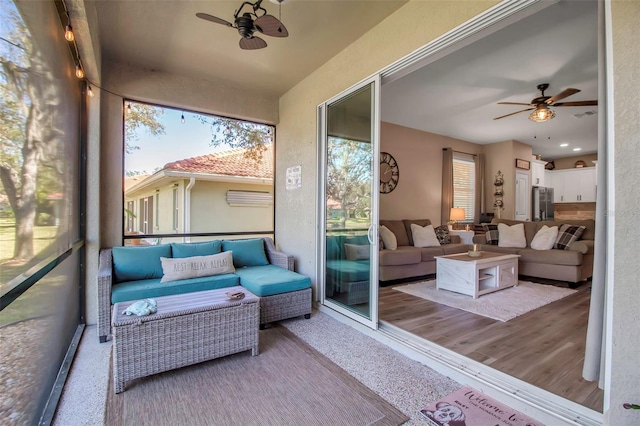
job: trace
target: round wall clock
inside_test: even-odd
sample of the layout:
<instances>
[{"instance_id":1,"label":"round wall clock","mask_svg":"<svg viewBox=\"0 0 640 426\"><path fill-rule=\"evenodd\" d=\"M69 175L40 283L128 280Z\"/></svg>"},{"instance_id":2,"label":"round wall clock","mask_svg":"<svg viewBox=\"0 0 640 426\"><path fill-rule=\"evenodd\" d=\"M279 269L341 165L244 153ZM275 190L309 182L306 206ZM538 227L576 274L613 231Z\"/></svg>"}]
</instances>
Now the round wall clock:
<instances>
[{"instance_id":1,"label":"round wall clock","mask_svg":"<svg viewBox=\"0 0 640 426\"><path fill-rule=\"evenodd\" d=\"M393 156L385 152L380 152L380 193L389 193L393 191L398 184L399 178L399 168L397 163Z\"/></svg>"}]
</instances>

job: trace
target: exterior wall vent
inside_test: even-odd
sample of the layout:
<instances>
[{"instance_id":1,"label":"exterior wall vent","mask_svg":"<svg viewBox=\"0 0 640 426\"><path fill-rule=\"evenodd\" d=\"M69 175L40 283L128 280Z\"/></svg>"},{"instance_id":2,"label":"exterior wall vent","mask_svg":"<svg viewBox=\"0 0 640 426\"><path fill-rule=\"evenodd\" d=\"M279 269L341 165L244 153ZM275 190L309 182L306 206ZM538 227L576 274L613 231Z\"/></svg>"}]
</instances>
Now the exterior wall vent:
<instances>
[{"instance_id":1,"label":"exterior wall vent","mask_svg":"<svg viewBox=\"0 0 640 426\"><path fill-rule=\"evenodd\" d=\"M273 205L273 196L270 192L247 191L228 190L226 196L226 201L231 206L268 206Z\"/></svg>"}]
</instances>

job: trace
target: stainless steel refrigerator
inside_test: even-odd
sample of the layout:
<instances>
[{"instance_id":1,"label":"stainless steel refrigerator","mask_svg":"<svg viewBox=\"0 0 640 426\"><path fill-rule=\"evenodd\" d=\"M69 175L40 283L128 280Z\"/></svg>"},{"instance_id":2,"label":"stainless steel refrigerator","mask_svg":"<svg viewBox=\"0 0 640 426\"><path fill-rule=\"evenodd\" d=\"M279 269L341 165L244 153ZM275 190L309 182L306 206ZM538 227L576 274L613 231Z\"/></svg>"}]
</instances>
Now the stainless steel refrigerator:
<instances>
[{"instance_id":1,"label":"stainless steel refrigerator","mask_svg":"<svg viewBox=\"0 0 640 426\"><path fill-rule=\"evenodd\" d=\"M554 199L553 188L542 187L534 186L532 189L532 221L538 221L553 220L554 216Z\"/></svg>"}]
</instances>

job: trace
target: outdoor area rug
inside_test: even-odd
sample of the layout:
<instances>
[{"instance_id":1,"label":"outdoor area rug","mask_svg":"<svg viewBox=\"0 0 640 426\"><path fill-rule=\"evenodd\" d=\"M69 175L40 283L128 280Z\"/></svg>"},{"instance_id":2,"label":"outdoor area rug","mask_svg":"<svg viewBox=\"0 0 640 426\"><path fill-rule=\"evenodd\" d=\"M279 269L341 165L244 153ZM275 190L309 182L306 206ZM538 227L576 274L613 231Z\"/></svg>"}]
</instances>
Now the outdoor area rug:
<instances>
[{"instance_id":1,"label":"outdoor area rug","mask_svg":"<svg viewBox=\"0 0 640 426\"><path fill-rule=\"evenodd\" d=\"M252 358L250 351L221 358L176 370L128 382L125 392L115 395L111 373L105 411L105 424L112 425L301 425L400 425L409 418L281 325L259 331L260 354Z\"/></svg>"},{"instance_id":2,"label":"outdoor area rug","mask_svg":"<svg viewBox=\"0 0 640 426\"><path fill-rule=\"evenodd\" d=\"M475 299L470 296L449 291L436 289L436 280L432 280L423 282L394 287L394 289L418 297L483 316L505 322L550 303L575 293L577 290L570 289L521 281L516 286L483 295Z\"/></svg>"},{"instance_id":3,"label":"outdoor area rug","mask_svg":"<svg viewBox=\"0 0 640 426\"><path fill-rule=\"evenodd\" d=\"M421 414L428 424L432 426L504 426L543 426L543 424L497 401L470 387L464 387L421 410Z\"/></svg>"}]
</instances>

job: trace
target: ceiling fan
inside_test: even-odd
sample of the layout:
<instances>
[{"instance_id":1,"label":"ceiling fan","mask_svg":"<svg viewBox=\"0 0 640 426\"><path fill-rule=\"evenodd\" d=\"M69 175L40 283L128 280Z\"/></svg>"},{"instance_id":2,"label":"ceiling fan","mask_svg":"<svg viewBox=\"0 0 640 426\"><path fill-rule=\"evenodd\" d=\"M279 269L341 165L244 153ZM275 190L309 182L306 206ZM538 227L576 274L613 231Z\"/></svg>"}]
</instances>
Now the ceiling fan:
<instances>
[{"instance_id":1,"label":"ceiling fan","mask_svg":"<svg viewBox=\"0 0 640 426\"><path fill-rule=\"evenodd\" d=\"M548 107L586 106L594 106L598 104L597 100L569 102L562 102L558 103L557 101L573 95L581 91L579 89L571 88L566 89L554 96L545 96L544 91L548 89L549 84L546 83L537 85L537 89L541 92L541 96L535 98L529 103L499 102L498 105L519 105L532 107L494 118L496 120L511 116L523 112L534 110L529 116L530 121L543 122L551 120L555 116L555 112Z\"/></svg>"},{"instance_id":2,"label":"ceiling fan","mask_svg":"<svg viewBox=\"0 0 640 426\"><path fill-rule=\"evenodd\" d=\"M265 9L261 7L262 0L258 0L254 3L244 1L234 15L234 23L229 22L221 18L204 13L196 13L196 17L209 21L237 29L241 37L239 44L242 49L249 50L261 49L268 45L262 38L253 35L256 30L263 34L274 37L288 37L288 32L285 26L273 15L269 15ZM241 13L244 7L247 6L253 11Z\"/></svg>"}]
</instances>

